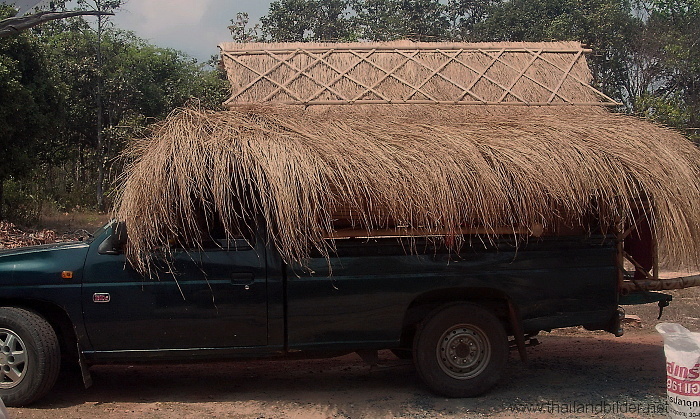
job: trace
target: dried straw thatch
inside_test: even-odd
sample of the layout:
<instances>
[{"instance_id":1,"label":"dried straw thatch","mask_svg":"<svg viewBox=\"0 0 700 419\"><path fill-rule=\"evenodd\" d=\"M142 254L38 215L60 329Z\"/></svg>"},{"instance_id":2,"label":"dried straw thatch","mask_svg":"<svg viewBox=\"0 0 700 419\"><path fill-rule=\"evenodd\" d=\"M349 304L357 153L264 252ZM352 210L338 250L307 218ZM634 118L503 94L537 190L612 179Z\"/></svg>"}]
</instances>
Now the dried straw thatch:
<instances>
[{"instance_id":1,"label":"dried straw thatch","mask_svg":"<svg viewBox=\"0 0 700 419\"><path fill-rule=\"evenodd\" d=\"M586 50L578 42L500 43L417 43L406 40L381 43L227 43L220 45L223 60L232 88L232 95L224 104L235 105L265 102L288 104L373 104L377 103L412 104L488 104L535 105L613 104L612 100L590 86L592 78L585 59Z\"/></svg>"},{"instance_id":2,"label":"dried straw thatch","mask_svg":"<svg viewBox=\"0 0 700 419\"><path fill-rule=\"evenodd\" d=\"M549 232L561 224L580 225L594 218L602 227L633 223L641 203L662 248L676 260L697 266L700 253L700 214L695 207L700 200L700 152L679 134L638 119L611 113L597 106L555 107L414 105L371 105L302 107L276 105L216 112L191 109L176 112L156 129L151 138L137 143L131 151L134 158L118 201L117 217L126 221L129 231L128 258L139 271L148 271L150 250L185 236L197 241L196 210L219 214L228 233L265 221L272 241L286 261L302 261L313 248L328 251L326 236L333 232L337 213L364 230L406 225L441 234L461 231L466 227L476 227L488 233L507 228L518 231L540 224Z\"/></svg>"},{"instance_id":3,"label":"dried straw thatch","mask_svg":"<svg viewBox=\"0 0 700 419\"><path fill-rule=\"evenodd\" d=\"M133 159L118 199L117 215L129 228L128 259L139 271L148 272L150 251L176 241L202 244L201 224L219 218L228 234L254 229L263 221L270 239L287 262L302 262L314 248L326 254L332 244L325 238L356 234L336 230L345 227L363 230L368 235L399 231L452 237L447 242L458 245L465 231L489 236L506 232L558 234L567 228L597 228L621 231L645 216L662 250L680 263L697 266L700 253L700 215L693 207L700 199L700 152L679 134L634 118L609 113L600 106L614 102L590 86L591 76L580 43L423 44L404 41L368 44L221 44L223 60L232 86L229 111L179 110L157 127L151 138L135 143L130 152Z\"/></svg>"}]
</instances>

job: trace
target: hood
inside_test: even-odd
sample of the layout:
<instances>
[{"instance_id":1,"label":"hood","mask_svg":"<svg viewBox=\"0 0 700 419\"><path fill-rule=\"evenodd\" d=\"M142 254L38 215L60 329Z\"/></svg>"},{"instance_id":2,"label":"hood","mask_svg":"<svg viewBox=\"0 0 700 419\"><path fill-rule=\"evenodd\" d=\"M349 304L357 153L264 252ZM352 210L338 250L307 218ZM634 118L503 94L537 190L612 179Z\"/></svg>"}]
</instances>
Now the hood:
<instances>
[{"instance_id":1,"label":"hood","mask_svg":"<svg viewBox=\"0 0 700 419\"><path fill-rule=\"evenodd\" d=\"M18 248L6 249L0 250L0 258L4 256L18 255L64 249L70 249L84 247L89 247L89 241L72 241L70 242L62 242L39 245L19 247Z\"/></svg>"},{"instance_id":2,"label":"hood","mask_svg":"<svg viewBox=\"0 0 700 419\"><path fill-rule=\"evenodd\" d=\"M43 285L54 285L62 283L62 272L69 271L73 272L72 279L66 283L76 284L80 281L85 260L90 246L89 242L77 242L56 243L34 246L30 246L0 251L0 287L16 285L30 286Z\"/></svg>"}]
</instances>

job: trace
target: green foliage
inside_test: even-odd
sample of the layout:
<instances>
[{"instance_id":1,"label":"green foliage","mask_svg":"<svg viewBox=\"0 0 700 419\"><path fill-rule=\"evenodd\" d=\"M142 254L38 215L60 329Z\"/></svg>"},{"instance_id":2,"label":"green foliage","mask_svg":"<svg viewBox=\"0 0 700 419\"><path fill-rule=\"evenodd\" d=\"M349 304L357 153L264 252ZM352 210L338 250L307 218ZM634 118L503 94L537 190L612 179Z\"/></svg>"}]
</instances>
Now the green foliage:
<instances>
[{"instance_id":1,"label":"green foliage","mask_svg":"<svg viewBox=\"0 0 700 419\"><path fill-rule=\"evenodd\" d=\"M258 33L261 25L257 24L252 27L249 26L249 17L248 13L238 12L235 19L231 19L231 24L228 28L235 43L236 42L254 42L259 40L259 36Z\"/></svg>"},{"instance_id":2,"label":"green foliage","mask_svg":"<svg viewBox=\"0 0 700 419\"><path fill-rule=\"evenodd\" d=\"M595 53L589 57L597 85L617 100L623 100L623 86L627 76L626 58L629 54L629 46L634 38L636 29L640 22L633 16L630 3L626 0L507 0L494 5L484 20L475 24L472 33L472 38L481 41L545 41L576 40L588 45Z\"/></svg>"},{"instance_id":3,"label":"green foliage","mask_svg":"<svg viewBox=\"0 0 700 419\"><path fill-rule=\"evenodd\" d=\"M101 167L106 173L107 181L116 177L120 171L114 160L130 138L142 135L147 125L165 117L168 113L192 100L197 100L209 108L216 108L224 101L227 90L224 78L220 71L208 68L176 50L156 47L136 37L131 33L109 28L103 33L100 46L103 64L99 66L94 52L97 38L93 31L71 31L45 35L45 41L49 46L54 73L63 75L58 85L62 93L67 128L61 132L64 156L79 163L77 169L93 174L86 177L86 183L100 181L94 177ZM97 139L96 98L100 91L103 127L101 143Z\"/></svg>"},{"instance_id":4,"label":"green foliage","mask_svg":"<svg viewBox=\"0 0 700 419\"><path fill-rule=\"evenodd\" d=\"M437 0L278 0L272 2L267 15L261 18L261 27L262 37L256 39L277 42L350 41L361 39L382 41L398 39L429 40L442 40L448 38L448 30L450 26L447 7ZM240 15L232 32L234 39L239 40L247 36L240 34L248 20L241 20Z\"/></svg>"},{"instance_id":5,"label":"green foliage","mask_svg":"<svg viewBox=\"0 0 700 419\"><path fill-rule=\"evenodd\" d=\"M271 3L268 14L261 18L263 39L275 42L279 41L292 42L323 41L340 41L354 38L353 26L347 15L349 5L347 0L278 0Z\"/></svg>"},{"instance_id":6,"label":"green foliage","mask_svg":"<svg viewBox=\"0 0 700 419\"><path fill-rule=\"evenodd\" d=\"M40 190L38 183L26 182L21 182L9 177L4 182L4 192L1 198L6 206L5 217L15 223L23 225L32 224L42 212L44 200L39 196Z\"/></svg>"},{"instance_id":7,"label":"green foliage","mask_svg":"<svg viewBox=\"0 0 700 419\"><path fill-rule=\"evenodd\" d=\"M694 128L700 127L700 0L653 0L647 25L652 27L657 38L661 40L657 45L657 49L653 51L654 56L658 57L661 67L661 73L657 84L654 89L656 94L661 97L676 97L678 105L688 117L687 126Z\"/></svg>"},{"instance_id":8,"label":"green foliage","mask_svg":"<svg viewBox=\"0 0 700 419\"><path fill-rule=\"evenodd\" d=\"M651 94L645 94L637 98L636 107L638 114L662 124L673 127L680 127L687 126L692 117L687 105L679 95L675 95L667 97L663 97Z\"/></svg>"},{"instance_id":9,"label":"green foliage","mask_svg":"<svg viewBox=\"0 0 700 419\"><path fill-rule=\"evenodd\" d=\"M449 22L446 6L435 0L353 0L352 5L353 10L356 15L355 19L359 37L363 39L382 41L401 39L409 39L417 41L438 41L445 40L448 36Z\"/></svg>"},{"instance_id":10,"label":"green foliage","mask_svg":"<svg viewBox=\"0 0 700 419\"><path fill-rule=\"evenodd\" d=\"M0 38L0 110L0 155L2 159L0 166L0 218L8 207L6 197L3 197L5 184L12 178L22 178L30 175L34 166L39 162L41 157L47 157L46 149L51 147L54 140L54 134L59 125L57 106L58 99L54 86L53 79L44 56L42 45L38 44L31 35L23 33L16 36ZM0 17L13 15L15 10L0 4Z\"/></svg>"},{"instance_id":11,"label":"green foliage","mask_svg":"<svg viewBox=\"0 0 700 419\"><path fill-rule=\"evenodd\" d=\"M447 11L450 22L450 38L454 40L471 41L475 41L477 35L474 32L475 25L485 20L491 11L499 2L499 0L448 0L447 5Z\"/></svg>"},{"instance_id":12,"label":"green foliage","mask_svg":"<svg viewBox=\"0 0 700 419\"><path fill-rule=\"evenodd\" d=\"M105 23L97 30L84 18L51 22L19 35L0 40L0 152L3 158L0 175L0 206L16 220L25 222L40 213L42 202L63 209L77 207L94 207L95 185L99 183L101 170L107 185L120 174L121 164L115 158L131 138L144 135L150 124L163 118L175 108L194 100L209 108L218 108L227 95L227 85L222 71L197 62L179 51L153 46L131 33L116 29ZM119 0L79 1L82 8L101 9L119 7ZM97 109L101 109L102 131L98 141ZM8 7L0 4L0 15L12 13ZM54 6L64 8L64 2L57 1Z\"/></svg>"}]
</instances>

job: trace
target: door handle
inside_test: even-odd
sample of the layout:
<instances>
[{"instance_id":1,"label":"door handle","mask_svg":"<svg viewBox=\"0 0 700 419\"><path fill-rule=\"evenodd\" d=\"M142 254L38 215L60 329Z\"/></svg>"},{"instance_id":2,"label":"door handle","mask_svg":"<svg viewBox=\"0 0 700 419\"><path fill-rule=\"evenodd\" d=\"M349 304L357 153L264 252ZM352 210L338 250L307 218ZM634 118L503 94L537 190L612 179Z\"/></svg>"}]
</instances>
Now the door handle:
<instances>
[{"instance_id":1,"label":"door handle","mask_svg":"<svg viewBox=\"0 0 700 419\"><path fill-rule=\"evenodd\" d=\"M253 273L231 273L231 282L233 285L244 286L248 286L254 284L254 277Z\"/></svg>"}]
</instances>

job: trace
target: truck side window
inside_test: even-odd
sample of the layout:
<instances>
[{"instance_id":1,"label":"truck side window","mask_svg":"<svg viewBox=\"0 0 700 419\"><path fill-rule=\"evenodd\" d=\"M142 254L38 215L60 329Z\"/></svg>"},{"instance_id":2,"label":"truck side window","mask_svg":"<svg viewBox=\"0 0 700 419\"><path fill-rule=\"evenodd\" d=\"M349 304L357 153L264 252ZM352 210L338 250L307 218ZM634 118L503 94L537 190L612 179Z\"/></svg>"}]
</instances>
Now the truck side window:
<instances>
[{"instance_id":1,"label":"truck side window","mask_svg":"<svg viewBox=\"0 0 700 419\"><path fill-rule=\"evenodd\" d=\"M252 234L245 234L241 231L230 231L228 235L219 214L206 213L200 209L196 212L195 224L197 231L190 234L183 234L177 241L175 247L194 249L200 248L196 242L195 237L199 237L201 241L201 248L206 251L219 250L235 251L250 250L255 246L255 236Z\"/></svg>"}]
</instances>

